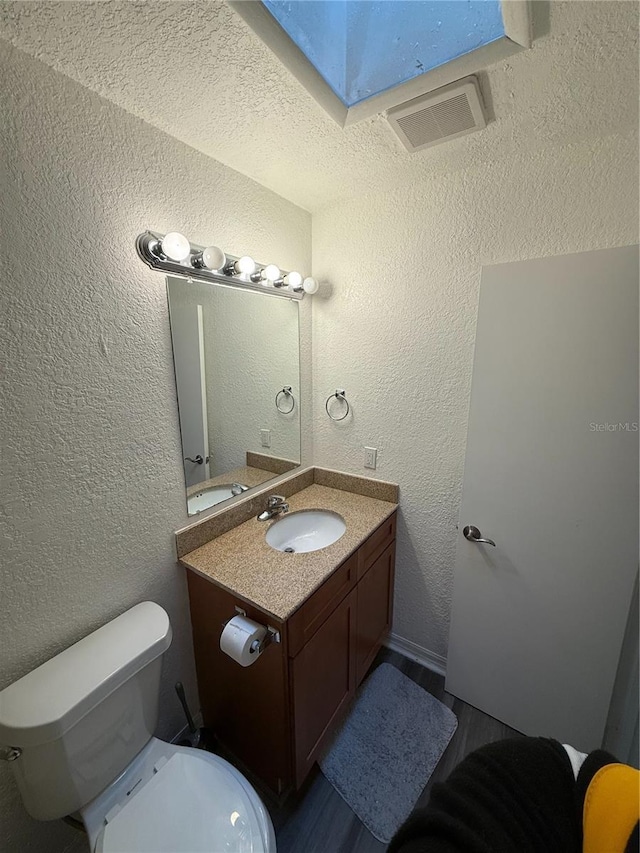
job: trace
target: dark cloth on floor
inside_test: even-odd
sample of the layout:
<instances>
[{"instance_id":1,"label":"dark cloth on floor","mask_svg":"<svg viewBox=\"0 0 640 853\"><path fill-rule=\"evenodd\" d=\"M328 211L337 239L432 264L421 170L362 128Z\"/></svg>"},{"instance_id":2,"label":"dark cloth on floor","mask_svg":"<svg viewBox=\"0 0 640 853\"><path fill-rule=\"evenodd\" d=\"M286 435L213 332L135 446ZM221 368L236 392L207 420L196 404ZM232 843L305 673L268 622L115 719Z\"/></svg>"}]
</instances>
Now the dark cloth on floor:
<instances>
[{"instance_id":1,"label":"dark cloth on floor","mask_svg":"<svg viewBox=\"0 0 640 853\"><path fill-rule=\"evenodd\" d=\"M472 753L457 766L444 783L434 785L428 805L414 812L392 840L387 853L580 853L582 846L581 800L568 756L560 743L549 739L524 737L506 740L484 746ZM616 760L608 755L606 763Z\"/></svg>"}]
</instances>

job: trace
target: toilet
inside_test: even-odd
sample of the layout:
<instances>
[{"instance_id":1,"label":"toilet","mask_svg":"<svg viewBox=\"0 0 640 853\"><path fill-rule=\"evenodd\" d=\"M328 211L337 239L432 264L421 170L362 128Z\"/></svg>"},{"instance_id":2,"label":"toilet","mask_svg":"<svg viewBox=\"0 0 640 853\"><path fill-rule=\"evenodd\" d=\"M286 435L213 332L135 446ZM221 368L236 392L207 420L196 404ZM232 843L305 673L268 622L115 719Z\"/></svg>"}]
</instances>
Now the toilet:
<instances>
[{"instance_id":1,"label":"toilet","mask_svg":"<svg viewBox=\"0 0 640 853\"><path fill-rule=\"evenodd\" d=\"M239 771L217 755L164 742L153 736L158 719L161 660L172 639L168 614L154 602L140 603L0 692L0 744L3 757L10 760L25 807L39 821L72 816L84 823L91 853L276 853L275 836L271 820L257 793Z\"/></svg>"}]
</instances>

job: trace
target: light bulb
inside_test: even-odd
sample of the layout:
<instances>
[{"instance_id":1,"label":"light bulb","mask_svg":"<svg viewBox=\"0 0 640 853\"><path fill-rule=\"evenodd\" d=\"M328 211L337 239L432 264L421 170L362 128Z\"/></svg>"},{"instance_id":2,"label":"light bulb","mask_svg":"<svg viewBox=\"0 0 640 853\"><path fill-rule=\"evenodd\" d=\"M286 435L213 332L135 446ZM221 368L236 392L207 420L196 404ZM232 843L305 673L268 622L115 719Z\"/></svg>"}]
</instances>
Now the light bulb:
<instances>
[{"instance_id":1,"label":"light bulb","mask_svg":"<svg viewBox=\"0 0 640 853\"><path fill-rule=\"evenodd\" d=\"M302 275L296 271L292 271L287 274L284 279L285 283L290 289L294 289L302 284L303 280Z\"/></svg>"},{"instance_id":2,"label":"light bulb","mask_svg":"<svg viewBox=\"0 0 640 853\"><path fill-rule=\"evenodd\" d=\"M277 265L273 264L268 264L262 272L262 278L270 282L273 282L280 278L281 271Z\"/></svg>"},{"instance_id":3,"label":"light bulb","mask_svg":"<svg viewBox=\"0 0 640 853\"><path fill-rule=\"evenodd\" d=\"M202 266L210 270L216 271L222 269L226 263L226 255L218 246L211 246L204 249L201 254L200 259Z\"/></svg>"},{"instance_id":4,"label":"light bulb","mask_svg":"<svg viewBox=\"0 0 640 853\"><path fill-rule=\"evenodd\" d=\"M170 232L161 239L160 245L162 253L168 258L177 262L181 262L187 259L191 252L191 247L187 238L178 232Z\"/></svg>"},{"instance_id":5,"label":"light bulb","mask_svg":"<svg viewBox=\"0 0 640 853\"><path fill-rule=\"evenodd\" d=\"M249 256L244 256L235 262L234 267L235 271L240 274L250 275L256 271L256 262Z\"/></svg>"},{"instance_id":6,"label":"light bulb","mask_svg":"<svg viewBox=\"0 0 640 853\"><path fill-rule=\"evenodd\" d=\"M313 294L317 292L319 288L319 283L315 278L311 277L304 278L303 286L304 292L308 294Z\"/></svg>"}]
</instances>

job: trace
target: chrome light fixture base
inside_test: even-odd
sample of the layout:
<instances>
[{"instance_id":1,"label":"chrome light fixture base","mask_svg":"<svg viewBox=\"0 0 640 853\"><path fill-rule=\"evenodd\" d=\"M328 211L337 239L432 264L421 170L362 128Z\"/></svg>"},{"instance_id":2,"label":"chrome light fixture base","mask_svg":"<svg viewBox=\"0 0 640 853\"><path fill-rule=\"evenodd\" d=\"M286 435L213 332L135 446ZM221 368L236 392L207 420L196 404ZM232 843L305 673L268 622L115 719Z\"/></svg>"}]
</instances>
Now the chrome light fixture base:
<instances>
[{"instance_id":1,"label":"chrome light fixture base","mask_svg":"<svg viewBox=\"0 0 640 853\"><path fill-rule=\"evenodd\" d=\"M145 231L136 238L136 250L142 261L152 269L188 279L203 281L228 287L238 288L293 300L301 300L305 294L282 286L284 282L282 278L272 283L260 277L256 282L256 274L238 274L235 270L235 263L240 258L226 253L227 262L222 270L212 270L199 265L196 259L200 256L205 247L191 243L191 255L182 262L171 260L158 251L163 235L153 231ZM257 270L262 269L264 265L257 264ZM287 274L282 270L282 277Z\"/></svg>"}]
</instances>

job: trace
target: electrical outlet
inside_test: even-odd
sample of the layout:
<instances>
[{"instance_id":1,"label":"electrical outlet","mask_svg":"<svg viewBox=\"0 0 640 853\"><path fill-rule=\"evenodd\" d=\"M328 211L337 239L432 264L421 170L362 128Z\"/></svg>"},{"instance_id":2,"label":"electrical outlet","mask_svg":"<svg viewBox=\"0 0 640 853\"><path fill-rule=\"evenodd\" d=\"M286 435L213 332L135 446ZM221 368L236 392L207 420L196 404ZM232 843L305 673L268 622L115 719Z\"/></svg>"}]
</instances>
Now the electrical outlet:
<instances>
[{"instance_id":1,"label":"electrical outlet","mask_svg":"<svg viewBox=\"0 0 640 853\"><path fill-rule=\"evenodd\" d=\"M365 454L364 459L364 467L371 469L376 469L377 461L377 449L370 447L364 447Z\"/></svg>"},{"instance_id":2,"label":"electrical outlet","mask_svg":"<svg viewBox=\"0 0 640 853\"><path fill-rule=\"evenodd\" d=\"M271 447L271 431L268 429L261 429L260 432L261 446L267 448Z\"/></svg>"}]
</instances>

